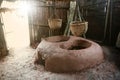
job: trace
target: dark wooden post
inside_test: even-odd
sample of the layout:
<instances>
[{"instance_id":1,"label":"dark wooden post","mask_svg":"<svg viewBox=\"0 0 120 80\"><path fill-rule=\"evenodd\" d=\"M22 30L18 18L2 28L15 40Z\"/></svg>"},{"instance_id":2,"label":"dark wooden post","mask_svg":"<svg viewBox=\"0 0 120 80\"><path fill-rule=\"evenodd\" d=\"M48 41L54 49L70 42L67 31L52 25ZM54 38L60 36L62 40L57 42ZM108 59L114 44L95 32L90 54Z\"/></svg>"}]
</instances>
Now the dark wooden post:
<instances>
[{"instance_id":1,"label":"dark wooden post","mask_svg":"<svg viewBox=\"0 0 120 80\"><path fill-rule=\"evenodd\" d=\"M7 55L7 48L5 40L4 33L1 20L1 16L0 19L0 58L6 55ZM0 0L0 5L1 7L2 0Z\"/></svg>"}]
</instances>

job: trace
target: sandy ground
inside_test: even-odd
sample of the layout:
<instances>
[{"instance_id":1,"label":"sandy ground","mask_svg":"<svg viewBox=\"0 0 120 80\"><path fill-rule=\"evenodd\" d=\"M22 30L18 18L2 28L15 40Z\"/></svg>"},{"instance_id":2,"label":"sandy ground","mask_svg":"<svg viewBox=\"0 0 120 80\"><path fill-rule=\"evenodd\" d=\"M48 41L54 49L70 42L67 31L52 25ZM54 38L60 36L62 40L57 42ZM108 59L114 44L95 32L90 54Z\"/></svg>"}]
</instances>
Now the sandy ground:
<instances>
[{"instance_id":1,"label":"sandy ground","mask_svg":"<svg viewBox=\"0 0 120 80\"><path fill-rule=\"evenodd\" d=\"M104 47L102 48L105 50L106 54L105 53L106 58L104 62L101 64L93 68L85 70L80 72L72 73L55 73L49 72L44 69L44 66L40 65L38 66L40 67L35 67L35 65L33 63L34 59L34 55L35 49L29 48L31 47L25 47L27 48L23 48L14 50L10 50L10 54L6 57L4 59L0 60L0 80L120 80L120 73L119 68L118 70L119 64L116 62L120 62L120 56L119 52L118 52L114 50L109 50L108 48ZM111 55L112 52L115 55Z\"/></svg>"}]
</instances>

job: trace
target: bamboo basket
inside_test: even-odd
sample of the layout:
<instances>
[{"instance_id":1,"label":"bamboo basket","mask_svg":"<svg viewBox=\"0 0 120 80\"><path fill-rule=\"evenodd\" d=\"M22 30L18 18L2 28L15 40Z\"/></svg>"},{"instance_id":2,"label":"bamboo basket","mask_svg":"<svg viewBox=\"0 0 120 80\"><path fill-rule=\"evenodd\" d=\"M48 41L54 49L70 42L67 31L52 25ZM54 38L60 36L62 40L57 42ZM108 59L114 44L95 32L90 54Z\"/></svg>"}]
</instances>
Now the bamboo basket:
<instances>
[{"instance_id":1,"label":"bamboo basket","mask_svg":"<svg viewBox=\"0 0 120 80\"><path fill-rule=\"evenodd\" d=\"M78 21L74 21L70 23L70 29L73 35L76 36L81 36L85 34L87 32L88 28L88 22L82 22Z\"/></svg>"},{"instance_id":2,"label":"bamboo basket","mask_svg":"<svg viewBox=\"0 0 120 80\"><path fill-rule=\"evenodd\" d=\"M48 24L51 30L52 29L57 29L61 28L62 24L62 19L48 19Z\"/></svg>"}]
</instances>

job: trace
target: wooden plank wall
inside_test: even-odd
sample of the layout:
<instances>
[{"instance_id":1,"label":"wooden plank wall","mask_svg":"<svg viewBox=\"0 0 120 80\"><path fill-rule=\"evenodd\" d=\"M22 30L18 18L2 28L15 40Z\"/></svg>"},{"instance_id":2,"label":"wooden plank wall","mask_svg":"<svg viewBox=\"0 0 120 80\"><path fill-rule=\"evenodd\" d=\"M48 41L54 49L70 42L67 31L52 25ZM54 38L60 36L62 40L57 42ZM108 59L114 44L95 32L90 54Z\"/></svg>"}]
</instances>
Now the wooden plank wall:
<instances>
[{"instance_id":1,"label":"wooden plank wall","mask_svg":"<svg viewBox=\"0 0 120 80\"><path fill-rule=\"evenodd\" d=\"M110 21L111 25L111 43L113 46L116 42L117 37L120 31L120 0L113 0L112 5L112 11L111 16L112 14L111 19L111 23Z\"/></svg>"},{"instance_id":2,"label":"wooden plank wall","mask_svg":"<svg viewBox=\"0 0 120 80\"><path fill-rule=\"evenodd\" d=\"M105 20L106 10L105 12L106 2L100 4L94 5L94 2L91 0L91 2L87 2L89 3L85 2L85 5L81 7L83 16L88 22L89 26L88 28L87 37L92 39L99 40L101 41L103 37L104 33L103 35L104 31Z\"/></svg>"},{"instance_id":3,"label":"wooden plank wall","mask_svg":"<svg viewBox=\"0 0 120 80\"><path fill-rule=\"evenodd\" d=\"M81 11L85 19L89 22L89 26L87 34L87 38L97 41L101 42L103 41L103 43L110 45L114 45L113 46L115 45L118 33L120 30L120 22L119 24L120 18L119 20L120 14L119 16L120 12L120 3L119 3L120 1L116 0L111 0L110 7L109 17L108 20L107 29L105 34L106 36L104 42L103 40L104 32L105 28L105 21L107 8L105 7L107 7L107 3L106 0L86 0L86 3L85 1L83 6L81 6Z\"/></svg>"},{"instance_id":4,"label":"wooden plank wall","mask_svg":"<svg viewBox=\"0 0 120 80\"><path fill-rule=\"evenodd\" d=\"M41 38L47 37L49 36L62 35L66 26L67 20L67 10L69 10L69 8L70 2L65 0L62 0L58 1L60 0L55 0L55 12L54 11L53 13L52 5L53 7L52 3L53 4L52 2L48 0L48 2L44 3L37 0L34 0L33 4L34 3L35 3L34 7L34 11L31 13L29 13L29 17L30 33L30 40L31 44L33 43L40 42L41 40ZM48 24L48 19L53 15L54 12L56 14L57 16L55 17L60 18L63 20L62 27L61 29L57 30L52 30L51 33L52 31L52 35L49 34L50 30Z\"/></svg>"}]
</instances>

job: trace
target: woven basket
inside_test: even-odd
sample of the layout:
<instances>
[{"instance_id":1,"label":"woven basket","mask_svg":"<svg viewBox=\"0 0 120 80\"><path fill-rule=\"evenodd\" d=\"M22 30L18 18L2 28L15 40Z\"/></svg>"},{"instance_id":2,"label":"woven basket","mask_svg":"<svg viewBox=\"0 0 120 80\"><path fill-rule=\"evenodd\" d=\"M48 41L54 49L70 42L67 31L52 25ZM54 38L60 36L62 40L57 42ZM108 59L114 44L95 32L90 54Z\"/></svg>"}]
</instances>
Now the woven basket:
<instances>
[{"instance_id":1,"label":"woven basket","mask_svg":"<svg viewBox=\"0 0 120 80\"><path fill-rule=\"evenodd\" d=\"M51 30L52 29L56 29L61 28L62 24L62 19L48 19L48 24Z\"/></svg>"},{"instance_id":2,"label":"woven basket","mask_svg":"<svg viewBox=\"0 0 120 80\"><path fill-rule=\"evenodd\" d=\"M74 21L70 23L70 29L73 35L76 36L81 36L87 32L88 28L88 22L82 22L78 21Z\"/></svg>"}]
</instances>

